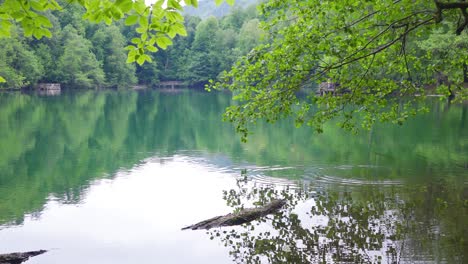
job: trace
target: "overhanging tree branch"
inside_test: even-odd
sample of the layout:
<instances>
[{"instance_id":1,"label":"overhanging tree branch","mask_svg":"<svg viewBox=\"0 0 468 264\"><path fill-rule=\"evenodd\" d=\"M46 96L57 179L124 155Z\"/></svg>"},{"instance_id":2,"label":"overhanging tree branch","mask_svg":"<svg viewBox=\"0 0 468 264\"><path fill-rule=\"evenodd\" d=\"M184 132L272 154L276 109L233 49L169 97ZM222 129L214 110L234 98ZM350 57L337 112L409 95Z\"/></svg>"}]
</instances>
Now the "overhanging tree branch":
<instances>
[{"instance_id":1,"label":"overhanging tree branch","mask_svg":"<svg viewBox=\"0 0 468 264\"><path fill-rule=\"evenodd\" d=\"M466 9L462 9L461 11L464 18L464 22L459 25L456 31L456 34L459 35L460 35L463 30L468 26L468 13Z\"/></svg>"},{"instance_id":2,"label":"overhanging tree branch","mask_svg":"<svg viewBox=\"0 0 468 264\"><path fill-rule=\"evenodd\" d=\"M446 9L459 9L457 8L463 9L467 9L468 7L468 2L448 2L435 1L437 8L441 10Z\"/></svg>"},{"instance_id":3,"label":"overhanging tree branch","mask_svg":"<svg viewBox=\"0 0 468 264\"><path fill-rule=\"evenodd\" d=\"M464 1L456 2L447 2L435 1L436 7L437 7L436 16L436 22L440 22L443 20L442 13L443 10L454 9L460 9L461 12L464 18L464 21L457 27L456 32L457 35L460 35L463 30L468 27L468 15L467 11L468 7L468 2Z\"/></svg>"},{"instance_id":4,"label":"overhanging tree branch","mask_svg":"<svg viewBox=\"0 0 468 264\"><path fill-rule=\"evenodd\" d=\"M399 36L393 40L377 48L370 52L360 56L356 57L353 58L353 55L349 56L345 59L329 68L330 69L336 69L351 63L365 58L379 53L385 50L400 40L402 40L409 33L422 25L430 23L433 19L431 18L432 19L425 20L417 24L410 28L409 28ZM353 54L356 55L360 50Z\"/></svg>"}]
</instances>

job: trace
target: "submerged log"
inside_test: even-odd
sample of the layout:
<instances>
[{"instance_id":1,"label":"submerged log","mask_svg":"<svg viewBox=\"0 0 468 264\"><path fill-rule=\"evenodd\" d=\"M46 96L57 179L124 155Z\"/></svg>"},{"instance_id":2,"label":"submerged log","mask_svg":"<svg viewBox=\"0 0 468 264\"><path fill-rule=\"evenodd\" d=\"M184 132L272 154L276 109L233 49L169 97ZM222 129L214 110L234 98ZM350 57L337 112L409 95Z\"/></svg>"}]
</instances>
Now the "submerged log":
<instances>
[{"instance_id":1,"label":"submerged log","mask_svg":"<svg viewBox=\"0 0 468 264\"><path fill-rule=\"evenodd\" d=\"M28 260L31 257L33 257L44 253L48 251L44 250L37 250L39 251L20 252L4 254L0 254L0 264L19 264L23 262Z\"/></svg>"},{"instance_id":2,"label":"submerged log","mask_svg":"<svg viewBox=\"0 0 468 264\"><path fill-rule=\"evenodd\" d=\"M235 213L231 213L223 216L217 216L189 226L182 228L182 230L191 229L193 230L208 229L216 227L230 226L239 225L250 222L257 219L277 211L286 204L286 200L274 200L266 205L261 207L244 209L240 211Z\"/></svg>"}]
</instances>

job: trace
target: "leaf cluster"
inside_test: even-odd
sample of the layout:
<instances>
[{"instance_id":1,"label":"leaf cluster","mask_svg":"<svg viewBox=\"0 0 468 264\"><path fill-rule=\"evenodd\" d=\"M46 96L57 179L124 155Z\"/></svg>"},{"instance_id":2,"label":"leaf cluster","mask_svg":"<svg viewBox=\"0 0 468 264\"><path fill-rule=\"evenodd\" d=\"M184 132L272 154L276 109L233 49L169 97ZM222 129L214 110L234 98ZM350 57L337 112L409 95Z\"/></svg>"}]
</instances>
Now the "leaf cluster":
<instances>
[{"instance_id":1,"label":"leaf cluster","mask_svg":"<svg viewBox=\"0 0 468 264\"><path fill-rule=\"evenodd\" d=\"M377 121L401 124L411 116L426 109L416 109L412 106L433 91L426 90L433 81L433 68L429 62L432 51L421 49L417 43L430 37L432 31L445 26L435 20L436 6L429 1L343 1L309 1L299 0L287 1L271 0L260 6L261 13L267 18L261 27L270 34L267 44L258 46L244 57L211 88L232 90L239 104L227 108L225 119L234 123L243 140L247 138L249 126L261 119L271 123L288 116L294 116L297 127L306 124L312 126L318 132L322 132L324 122L338 118L341 127L355 132L362 128L368 129ZM458 48L443 61L450 61L449 67L438 63L440 70L449 76L453 89L462 90L462 72L468 60L468 53L465 48ZM461 14L458 10L444 10L444 20L448 25L448 44L461 36L456 36L457 19ZM332 91L323 90L324 85L334 87Z\"/></svg>"}]
</instances>

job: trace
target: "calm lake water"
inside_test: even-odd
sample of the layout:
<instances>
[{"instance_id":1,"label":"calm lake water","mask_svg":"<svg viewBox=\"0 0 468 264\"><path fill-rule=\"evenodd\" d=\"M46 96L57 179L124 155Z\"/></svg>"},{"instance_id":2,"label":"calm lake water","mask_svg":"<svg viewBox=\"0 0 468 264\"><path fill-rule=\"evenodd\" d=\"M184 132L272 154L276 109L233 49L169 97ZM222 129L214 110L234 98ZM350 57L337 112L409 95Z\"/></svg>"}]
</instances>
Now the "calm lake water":
<instances>
[{"instance_id":1,"label":"calm lake water","mask_svg":"<svg viewBox=\"0 0 468 264\"><path fill-rule=\"evenodd\" d=\"M427 102L431 107L431 113L413 118L403 126L377 125L372 130L355 136L342 131L333 124L327 125L323 134L317 135L307 128L296 129L288 120L272 125L258 124L246 145L241 142L230 124L221 122L221 113L231 102L229 94L186 91L176 93L107 91L71 93L50 97L0 93L0 253L45 249L51 251L26 263L247 263L251 262L274 263L468 263L468 105L447 105L436 100ZM266 203L275 197L289 201L281 212L246 226L218 228L207 231L181 231L182 227L241 208Z\"/></svg>"}]
</instances>

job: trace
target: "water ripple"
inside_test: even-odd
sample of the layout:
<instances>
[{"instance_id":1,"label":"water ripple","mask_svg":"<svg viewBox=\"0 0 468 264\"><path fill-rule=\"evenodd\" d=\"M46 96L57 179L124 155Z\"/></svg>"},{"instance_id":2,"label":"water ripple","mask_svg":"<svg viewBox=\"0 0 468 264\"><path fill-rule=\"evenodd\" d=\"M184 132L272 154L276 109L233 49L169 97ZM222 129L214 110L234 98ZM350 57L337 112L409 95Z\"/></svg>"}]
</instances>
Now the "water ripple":
<instances>
[{"instance_id":1,"label":"water ripple","mask_svg":"<svg viewBox=\"0 0 468 264\"><path fill-rule=\"evenodd\" d=\"M317 176L314 180L317 182L325 184L344 185L352 186L373 185L387 186L396 185L401 185L402 183L401 181L395 180L375 180L359 179L355 178L353 179L347 178L343 178L330 175L320 175L322 176Z\"/></svg>"}]
</instances>

